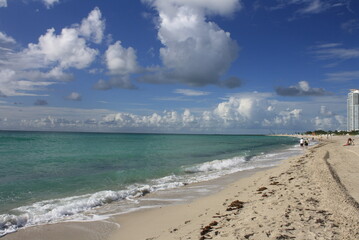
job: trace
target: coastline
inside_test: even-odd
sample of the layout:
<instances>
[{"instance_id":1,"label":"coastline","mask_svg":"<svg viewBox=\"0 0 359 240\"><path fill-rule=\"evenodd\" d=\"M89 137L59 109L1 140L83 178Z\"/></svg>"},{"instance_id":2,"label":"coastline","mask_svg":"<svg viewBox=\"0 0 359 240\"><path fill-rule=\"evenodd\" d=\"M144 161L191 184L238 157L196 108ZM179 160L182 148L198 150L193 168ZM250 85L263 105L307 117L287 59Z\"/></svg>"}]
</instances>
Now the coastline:
<instances>
[{"instance_id":1,"label":"coastline","mask_svg":"<svg viewBox=\"0 0 359 240\"><path fill-rule=\"evenodd\" d=\"M288 239L292 237L299 239L358 239L359 210L357 204L359 197L358 191L359 161L359 146L342 147L346 138L340 137L334 137L308 149L303 155L297 156L284 161L278 166L265 171L261 170L250 176L239 180L227 186L220 192L197 199L189 203L142 210L112 217L106 221L83 223L63 223L27 228L5 236L1 239L59 239L107 239L111 240L120 239L260 239Z\"/></svg>"}]
</instances>

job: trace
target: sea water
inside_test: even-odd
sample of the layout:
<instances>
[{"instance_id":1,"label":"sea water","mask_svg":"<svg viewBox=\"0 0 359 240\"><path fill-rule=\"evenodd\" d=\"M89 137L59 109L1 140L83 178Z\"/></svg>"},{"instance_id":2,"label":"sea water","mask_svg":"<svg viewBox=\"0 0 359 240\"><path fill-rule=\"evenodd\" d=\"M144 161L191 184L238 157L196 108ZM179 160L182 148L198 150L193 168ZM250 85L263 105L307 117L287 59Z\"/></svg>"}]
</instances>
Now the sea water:
<instances>
[{"instance_id":1,"label":"sea water","mask_svg":"<svg viewBox=\"0 0 359 240\"><path fill-rule=\"evenodd\" d=\"M297 142L297 138L275 136L231 135L187 135L151 134L84 133L27 132L0 131L0 237L23 227L74 220L89 221L104 218L109 215L105 211L119 213L129 210L129 202L133 202L150 192L169 191L179 191L183 186L218 178L234 173L240 174L246 170L274 166L281 160L299 153L300 147L294 147Z\"/></svg>"}]
</instances>

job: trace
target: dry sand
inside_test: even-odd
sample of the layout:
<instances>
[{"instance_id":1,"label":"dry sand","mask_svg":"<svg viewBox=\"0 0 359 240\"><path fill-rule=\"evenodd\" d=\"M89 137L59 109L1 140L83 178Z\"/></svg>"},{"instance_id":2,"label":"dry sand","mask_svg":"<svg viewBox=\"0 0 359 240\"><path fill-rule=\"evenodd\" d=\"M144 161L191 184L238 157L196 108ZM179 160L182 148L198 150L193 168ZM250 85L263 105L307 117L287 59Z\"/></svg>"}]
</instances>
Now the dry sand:
<instances>
[{"instance_id":1,"label":"dry sand","mask_svg":"<svg viewBox=\"0 0 359 240\"><path fill-rule=\"evenodd\" d=\"M25 229L18 232L4 237L3 239L32 239L36 240L49 239L69 239L80 240L85 239L134 240L209 239L309 239L338 239L342 240L359 239L359 146L343 146L347 138L341 137L335 137L331 139L327 139L314 147L306 150L302 156L294 157L285 161L278 167L257 173L250 177L242 179L230 185L220 192L207 197L200 198L191 203L144 210L114 217L109 222L81 223L71 223L50 225ZM119 223L120 227L113 223Z\"/></svg>"}]
</instances>

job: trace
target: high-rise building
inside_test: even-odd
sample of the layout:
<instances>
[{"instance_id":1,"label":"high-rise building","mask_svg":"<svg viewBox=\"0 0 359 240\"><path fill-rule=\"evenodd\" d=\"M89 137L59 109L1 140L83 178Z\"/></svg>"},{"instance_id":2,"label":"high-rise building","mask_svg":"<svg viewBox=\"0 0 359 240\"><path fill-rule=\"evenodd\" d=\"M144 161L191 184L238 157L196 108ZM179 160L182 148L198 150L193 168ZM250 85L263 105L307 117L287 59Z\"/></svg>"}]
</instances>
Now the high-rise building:
<instances>
[{"instance_id":1,"label":"high-rise building","mask_svg":"<svg viewBox=\"0 0 359 240\"><path fill-rule=\"evenodd\" d=\"M348 92L347 107L347 129L348 131L359 130L359 90L357 89L351 89L349 93Z\"/></svg>"}]
</instances>

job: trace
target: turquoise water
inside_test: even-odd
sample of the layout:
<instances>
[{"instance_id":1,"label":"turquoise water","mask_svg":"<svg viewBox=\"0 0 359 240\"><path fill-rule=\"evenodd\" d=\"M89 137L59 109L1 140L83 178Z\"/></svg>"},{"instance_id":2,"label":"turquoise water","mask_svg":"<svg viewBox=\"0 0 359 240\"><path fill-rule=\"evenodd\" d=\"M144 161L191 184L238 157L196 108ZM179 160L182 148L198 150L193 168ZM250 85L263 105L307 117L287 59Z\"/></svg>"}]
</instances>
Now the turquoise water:
<instances>
[{"instance_id":1,"label":"turquoise water","mask_svg":"<svg viewBox=\"0 0 359 240\"><path fill-rule=\"evenodd\" d=\"M0 132L0 236L24 226L60 221L71 216L75 219L81 214L94 208L133 197L137 197L149 192L179 187L189 183L212 179L234 172L273 165L278 159L276 153L292 147L298 140L294 138L269 136L219 135L175 135L141 134L78 133L31 132Z\"/></svg>"}]
</instances>

